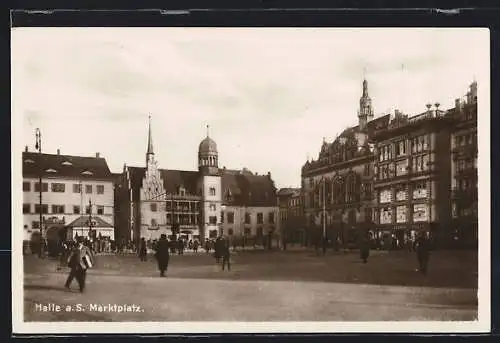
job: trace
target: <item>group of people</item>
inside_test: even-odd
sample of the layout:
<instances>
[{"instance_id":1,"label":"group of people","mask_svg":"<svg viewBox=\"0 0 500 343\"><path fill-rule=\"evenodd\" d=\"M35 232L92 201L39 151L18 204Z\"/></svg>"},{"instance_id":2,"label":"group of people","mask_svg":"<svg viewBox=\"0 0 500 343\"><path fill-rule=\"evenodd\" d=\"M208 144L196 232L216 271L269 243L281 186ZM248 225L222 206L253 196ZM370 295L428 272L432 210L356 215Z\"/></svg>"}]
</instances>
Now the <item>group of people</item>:
<instances>
[{"instance_id":1,"label":"group of people","mask_svg":"<svg viewBox=\"0 0 500 343\"><path fill-rule=\"evenodd\" d=\"M430 241L425 232L421 232L415 239L412 244L411 250L416 252L419 267L418 269L422 274L427 275L431 246ZM370 253L370 238L362 238L359 242L360 257L363 263L367 264Z\"/></svg>"}]
</instances>

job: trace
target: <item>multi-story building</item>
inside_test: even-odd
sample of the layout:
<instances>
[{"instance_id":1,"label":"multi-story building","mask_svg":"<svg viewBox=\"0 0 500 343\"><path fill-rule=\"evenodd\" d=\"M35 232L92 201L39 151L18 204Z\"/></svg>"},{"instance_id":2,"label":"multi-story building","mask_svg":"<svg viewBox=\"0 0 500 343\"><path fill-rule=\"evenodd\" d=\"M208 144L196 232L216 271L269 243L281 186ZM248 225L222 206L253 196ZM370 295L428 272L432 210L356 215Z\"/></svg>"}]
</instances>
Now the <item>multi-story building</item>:
<instances>
[{"instance_id":1,"label":"multi-story building","mask_svg":"<svg viewBox=\"0 0 500 343\"><path fill-rule=\"evenodd\" d=\"M284 242L294 244L298 243L304 245L306 237L305 226L305 219L303 211L301 191L300 188L284 188L279 190L278 194L279 218L282 238Z\"/></svg>"},{"instance_id":2,"label":"multi-story building","mask_svg":"<svg viewBox=\"0 0 500 343\"><path fill-rule=\"evenodd\" d=\"M183 239L197 239L201 241L223 234L232 237L244 235L261 237L265 234L277 234L275 219L277 212L276 190L270 175L256 175L247 171L237 172L218 167L218 154L216 142L208 136L200 143L198 153L198 171L190 171L159 169L153 149L151 120L149 124L148 146L146 154L146 167L133 167L125 165L118 190L119 196L117 207L121 226L120 233L125 240L137 240L143 237L147 239L157 239L162 233L169 236L180 234Z\"/></svg>"},{"instance_id":3,"label":"multi-story building","mask_svg":"<svg viewBox=\"0 0 500 343\"><path fill-rule=\"evenodd\" d=\"M478 183L477 160L478 153L477 140L477 83L473 82L470 87L465 100L455 99L455 108L448 110L448 115L455 119L455 125L453 126L450 138L451 150L452 219L454 232L454 239L466 245L476 245L478 238Z\"/></svg>"},{"instance_id":4,"label":"multi-story building","mask_svg":"<svg viewBox=\"0 0 500 343\"><path fill-rule=\"evenodd\" d=\"M91 228L97 236L106 236L114 240L114 188L113 177L108 167L106 160L97 153L95 157L88 157L61 155L59 150L54 154L31 152L26 148L22 155L23 165L23 204L24 240L30 240L33 234L40 234L40 210L42 214L42 237L49 239L60 239L74 237L75 235L88 236ZM42 201L40 207L40 176L42 180Z\"/></svg>"},{"instance_id":5,"label":"multi-story building","mask_svg":"<svg viewBox=\"0 0 500 343\"><path fill-rule=\"evenodd\" d=\"M388 115L375 119L371 99L368 93L368 82L364 80L358 115L358 125L344 130L332 143L328 143L324 140L317 160L307 161L302 168L302 186L307 232L307 241L311 242L325 235L330 239L340 239L344 245L354 241L360 230L365 230L372 225L372 186L374 155L372 151L371 134L376 130L387 127L389 119Z\"/></svg>"},{"instance_id":6,"label":"multi-story building","mask_svg":"<svg viewBox=\"0 0 500 343\"><path fill-rule=\"evenodd\" d=\"M454 108L444 111L439 109L440 103L428 104L426 112L410 117L397 111L386 129L376 131L372 136L375 146L375 170L374 189L376 193L375 218L376 225L374 236L380 239L393 238L400 242L414 239L417 232L424 231L439 244L448 245L459 230L460 236L477 237L477 143L476 129L477 111L476 94L477 85L473 83L466 103L457 100Z\"/></svg>"},{"instance_id":7,"label":"multi-story building","mask_svg":"<svg viewBox=\"0 0 500 343\"><path fill-rule=\"evenodd\" d=\"M448 201L450 193L449 140L450 119L446 116L446 112L439 110L439 104L435 104L435 109L428 103L426 112L410 117L397 111L390 121L388 127L374 132L372 139L375 144L375 167L374 188L376 196L375 201L375 221L376 225L373 229L373 234L375 239L391 243L398 242L402 243L415 238L416 232L425 231L437 238L444 228L449 227L451 208Z\"/></svg>"}]
</instances>

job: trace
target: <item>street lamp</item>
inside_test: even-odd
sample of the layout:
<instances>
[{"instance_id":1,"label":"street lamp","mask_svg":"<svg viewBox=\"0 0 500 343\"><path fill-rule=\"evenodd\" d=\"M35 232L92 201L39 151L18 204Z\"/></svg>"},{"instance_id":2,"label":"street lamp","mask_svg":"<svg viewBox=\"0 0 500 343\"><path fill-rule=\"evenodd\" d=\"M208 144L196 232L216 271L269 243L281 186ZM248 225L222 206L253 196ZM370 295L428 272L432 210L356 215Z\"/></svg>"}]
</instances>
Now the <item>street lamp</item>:
<instances>
[{"instance_id":1,"label":"street lamp","mask_svg":"<svg viewBox=\"0 0 500 343\"><path fill-rule=\"evenodd\" d=\"M43 232L42 221L43 223L42 209L43 205L42 200L42 190L43 192L42 185L42 155L41 157L42 149L41 136L41 132L39 128L36 128L36 132L35 133L36 137L36 141L35 148L38 151L39 155L39 169L40 167L39 174L39 204L40 209L39 216L40 236L40 240L39 257L42 257L43 241L44 243L43 236Z\"/></svg>"}]
</instances>

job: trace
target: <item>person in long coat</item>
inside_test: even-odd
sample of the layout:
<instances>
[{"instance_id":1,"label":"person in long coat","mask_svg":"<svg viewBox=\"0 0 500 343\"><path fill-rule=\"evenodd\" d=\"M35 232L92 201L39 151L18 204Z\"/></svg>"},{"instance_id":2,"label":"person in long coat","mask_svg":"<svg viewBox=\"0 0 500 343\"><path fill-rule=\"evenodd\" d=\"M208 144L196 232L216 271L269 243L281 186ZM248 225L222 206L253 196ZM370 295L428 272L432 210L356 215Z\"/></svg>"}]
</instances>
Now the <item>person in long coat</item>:
<instances>
[{"instance_id":1,"label":"person in long coat","mask_svg":"<svg viewBox=\"0 0 500 343\"><path fill-rule=\"evenodd\" d=\"M70 274L69 274L65 284L65 288L70 289L70 286L74 278L76 278L79 285L80 292L83 292L85 288L86 274L87 270L89 266L85 262L84 258L88 257L90 260L92 266L94 263L94 259L93 255L91 251L88 247L83 244L83 237L78 237L78 243L73 248L69 256L67 261L70 268Z\"/></svg>"},{"instance_id":2,"label":"person in long coat","mask_svg":"<svg viewBox=\"0 0 500 343\"><path fill-rule=\"evenodd\" d=\"M430 254L430 242L425 233L426 232L421 232L419 236L415 242L415 248L419 265L419 271L424 275L426 275L428 271L428 266Z\"/></svg>"},{"instance_id":3,"label":"person in long coat","mask_svg":"<svg viewBox=\"0 0 500 343\"><path fill-rule=\"evenodd\" d=\"M222 270L226 269L225 268L226 263L227 264L227 268L229 272L231 268L230 262L230 258L229 241L226 239L222 238L219 242L219 255L221 259L222 257Z\"/></svg>"},{"instance_id":4,"label":"person in long coat","mask_svg":"<svg viewBox=\"0 0 500 343\"><path fill-rule=\"evenodd\" d=\"M141 261L147 261L147 247L146 242L144 237L142 237L140 242L139 255Z\"/></svg>"},{"instance_id":5,"label":"person in long coat","mask_svg":"<svg viewBox=\"0 0 500 343\"><path fill-rule=\"evenodd\" d=\"M360 252L360 257L363 263L367 263L370 251L370 241L368 237L364 236L360 238L359 246Z\"/></svg>"},{"instance_id":6,"label":"person in long coat","mask_svg":"<svg viewBox=\"0 0 500 343\"><path fill-rule=\"evenodd\" d=\"M165 234L161 234L160 238L156 245L155 249L156 251L155 256L157 260L158 264L158 267L160 271L160 276L164 278L166 272L168 268L169 260L170 255L169 252L170 247Z\"/></svg>"}]
</instances>

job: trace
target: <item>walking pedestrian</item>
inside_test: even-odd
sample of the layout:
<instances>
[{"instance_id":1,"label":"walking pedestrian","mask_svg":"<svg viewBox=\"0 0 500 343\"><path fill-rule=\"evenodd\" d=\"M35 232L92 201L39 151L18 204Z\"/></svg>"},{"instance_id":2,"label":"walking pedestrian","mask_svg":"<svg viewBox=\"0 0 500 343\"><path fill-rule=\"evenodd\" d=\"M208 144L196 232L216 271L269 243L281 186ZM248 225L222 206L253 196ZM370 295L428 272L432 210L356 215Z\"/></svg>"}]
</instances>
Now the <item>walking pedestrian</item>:
<instances>
[{"instance_id":1,"label":"walking pedestrian","mask_svg":"<svg viewBox=\"0 0 500 343\"><path fill-rule=\"evenodd\" d=\"M419 236L415 242L415 249L417 256L419 267L419 271L424 275L426 275L428 271L428 267L430 251L430 242L427 237L425 232L421 232Z\"/></svg>"},{"instance_id":2,"label":"walking pedestrian","mask_svg":"<svg viewBox=\"0 0 500 343\"><path fill-rule=\"evenodd\" d=\"M92 268L94 264L94 259L93 255L88 247L83 244L83 237L78 237L78 241L77 245L73 248L69 257L68 258L68 265L70 268L70 274L69 274L65 284L65 288L70 289L70 286L74 278L76 278L79 285L80 292L83 292L85 288L86 274L88 268Z\"/></svg>"},{"instance_id":3,"label":"walking pedestrian","mask_svg":"<svg viewBox=\"0 0 500 343\"><path fill-rule=\"evenodd\" d=\"M359 245L360 253L360 257L363 263L365 264L367 263L370 251L370 242L368 238L369 237L362 237L361 236Z\"/></svg>"},{"instance_id":4,"label":"walking pedestrian","mask_svg":"<svg viewBox=\"0 0 500 343\"><path fill-rule=\"evenodd\" d=\"M158 263L158 267L160 272L160 276L164 278L166 272L168 268L170 254L169 253L169 243L166 238L166 234L161 234L160 238L155 247L156 252L155 255L156 258Z\"/></svg>"},{"instance_id":5,"label":"walking pedestrian","mask_svg":"<svg viewBox=\"0 0 500 343\"><path fill-rule=\"evenodd\" d=\"M139 255L141 261L147 261L147 247L146 242L144 237L142 237L140 242Z\"/></svg>"},{"instance_id":6,"label":"walking pedestrian","mask_svg":"<svg viewBox=\"0 0 500 343\"><path fill-rule=\"evenodd\" d=\"M222 259L222 270L224 270L227 263L227 269L229 272L231 268L230 261L230 252L229 243L226 239L221 239L219 244L221 245L219 246L220 252L220 256Z\"/></svg>"}]
</instances>

